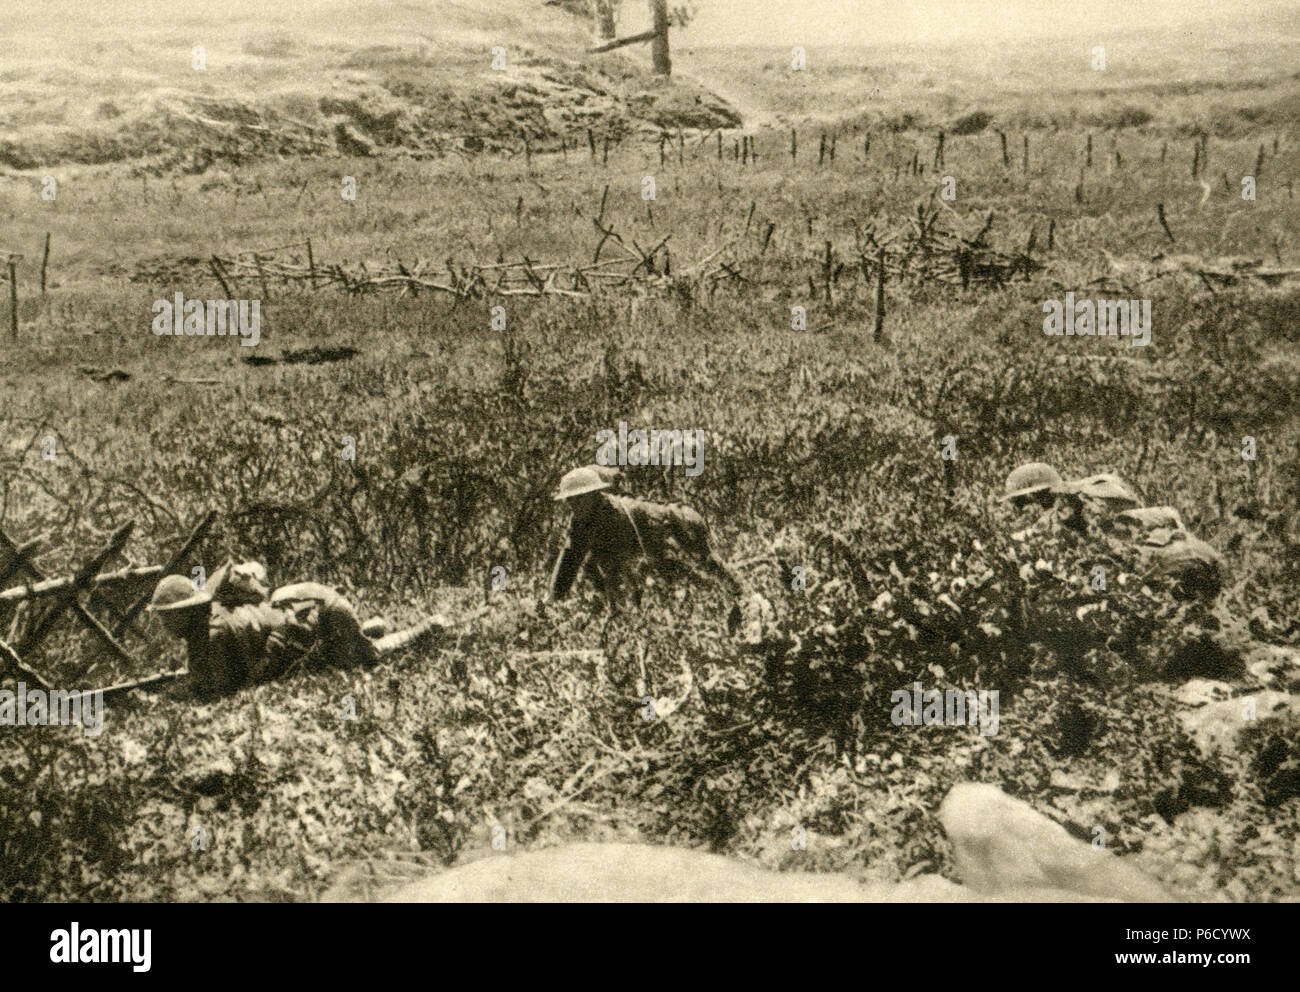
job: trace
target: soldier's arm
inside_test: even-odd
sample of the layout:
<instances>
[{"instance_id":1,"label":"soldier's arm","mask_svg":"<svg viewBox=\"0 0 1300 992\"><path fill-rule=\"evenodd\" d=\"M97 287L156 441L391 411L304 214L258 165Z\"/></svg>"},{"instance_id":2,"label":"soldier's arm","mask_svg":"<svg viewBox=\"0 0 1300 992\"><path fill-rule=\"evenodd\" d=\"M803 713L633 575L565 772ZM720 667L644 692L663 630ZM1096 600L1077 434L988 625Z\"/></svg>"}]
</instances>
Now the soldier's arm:
<instances>
[{"instance_id":1,"label":"soldier's arm","mask_svg":"<svg viewBox=\"0 0 1300 992\"><path fill-rule=\"evenodd\" d=\"M214 624L209 627L209 634L205 649L198 658L190 657L191 674L194 678L196 692L202 697L213 698L233 691L243 686L247 673L247 660L243 647L234 631L224 624Z\"/></svg>"},{"instance_id":2,"label":"soldier's arm","mask_svg":"<svg viewBox=\"0 0 1300 992\"><path fill-rule=\"evenodd\" d=\"M561 600L567 596L590 548L590 527L573 525L570 529L567 542L556 563L551 580L551 593L554 600Z\"/></svg>"},{"instance_id":3,"label":"soldier's arm","mask_svg":"<svg viewBox=\"0 0 1300 992\"><path fill-rule=\"evenodd\" d=\"M720 580L738 596L743 592L743 584L733 570L723 561L716 548L711 531L703 518L698 512L683 506L676 512L676 523L681 535L680 542L692 560L690 564L693 569Z\"/></svg>"}]
</instances>

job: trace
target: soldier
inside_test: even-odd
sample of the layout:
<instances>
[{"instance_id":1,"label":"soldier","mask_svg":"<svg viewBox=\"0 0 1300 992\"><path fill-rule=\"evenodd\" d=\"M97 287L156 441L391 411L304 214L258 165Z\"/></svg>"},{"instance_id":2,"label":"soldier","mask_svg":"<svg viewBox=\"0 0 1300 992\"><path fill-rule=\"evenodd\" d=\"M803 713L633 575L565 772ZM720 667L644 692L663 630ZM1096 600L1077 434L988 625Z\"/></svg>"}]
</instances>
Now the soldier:
<instances>
[{"instance_id":1,"label":"soldier","mask_svg":"<svg viewBox=\"0 0 1300 992\"><path fill-rule=\"evenodd\" d=\"M211 578L208 587L212 593L214 601L225 607L268 603L274 607L300 611L310 604L335 607L339 601L346 609L351 609L333 589L316 583L298 583L270 592L265 567L257 561L237 563L230 559ZM372 618L359 627L367 639L382 638L387 632L387 625L382 618Z\"/></svg>"},{"instance_id":2,"label":"soldier","mask_svg":"<svg viewBox=\"0 0 1300 992\"><path fill-rule=\"evenodd\" d=\"M1116 513L1136 508L1140 501L1128 486L1114 474L1102 473L1066 482L1053 467L1043 462L1024 464L1011 473L1006 482L1006 494L1001 499L1021 508L1032 502L1052 511L1060 524L1079 532L1085 531L1089 520L1105 519Z\"/></svg>"},{"instance_id":3,"label":"soldier","mask_svg":"<svg viewBox=\"0 0 1300 992\"><path fill-rule=\"evenodd\" d=\"M1149 575L1166 575L1177 579L1179 593L1187 598L1198 597L1210 601L1214 600L1222 589L1225 566L1223 556L1208 543L1181 529L1159 528L1148 532L1144 541L1136 549Z\"/></svg>"},{"instance_id":4,"label":"soldier","mask_svg":"<svg viewBox=\"0 0 1300 992\"><path fill-rule=\"evenodd\" d=\"M1114 475L1097 475L1065 485L1070 489L1066 499L1078 499L1087 506L1086 517L1098 523L1099 528L1116 546L1117 551L1130 550L1136 552L1138 565L1148 577L1168 576L1176 580L1176 593L1185 598L1200 597L1210 601L1216 598L1222 586L1224 563L1222 556L1210 545L1188 532L1176 508L1169 506L1141 507L1138 498Z\"/></svg>"},{"instance_id":5,"label":"soldier","mask_svg":"<svg viewBox=\"0 0 1300 992\"><path fill-rule=\"evenodd\" d=\"M1004 499L1020 507L1033 500L1062 512L1059 517L1063 525L1082 532L1094 521L1116 551L1135 553L1138 564L1148 576L1168 576L1177 580L1177 592L1186 597L1201 596L1213 601L1221 588L1224 564L1222 557L1212 546L1188 533L1177 510L1170 506L1140 507L1140 500L1125 483L1112 473L1099 474L1068 482L1062 480L1058 472L1042 462L1019 467L1008 477Z\"/></svg>"},{"instance_id":6,"label":"soldier","mask_svg":"<svg viewBox=\"0 0 1300 992\"><path fill-rule=\"evenodd\" d=\"M1141 501L1118 476L1111 473L1102 473L1062 483L1057 489L1057 495L1087 510L1092 517L1101 518L1138 507Z\"/></svg>"},{"instance_id":7,"label":"soldier","mask_svg":"<svg viewBox=\"0 0 1300 992\"><path fill-rule=\"evenodd\" d=\"M1300 668L1300 651L1264 642L1255 628L1255 619L1245 622L1230 615L1225 604L1215 604L1227 574L1223 557L1215 548L1188 532L1177 509L1169 506L1122 508L1109 517L1102 512L1096 519L1098 534L1119 557L1131 559L1145 578L1164 577L1174 579L1173 595L1186 600L1197 599L1212 609L1217 621L1207 629L1193 629L1165 671L1168 677L1185 677L1209 673L1217 679L1225 671L1239 670L1264 685L1288 685ZM1043 497L1042 485L1052 486L1042 471L1016 474L1035 466L1022 466L1008 479L1006 499L1023 503L1037 497L1054 504L1057 496ZM1104 512L1106 500L1092 509ZM1112 500L1112 508L1125 502ZM1058 487L1070 487L1072 483L1060 483Z\"/></svg>"},{"instance_id":8,"label":"soldier","mask_svg":"<svg viewBox=\"0 0 1300 992\"><path fill-rule=\"evenodd\" d=\"M1064 493L1066 484L1059 473L1050 465L1039 461L1019 466L1008 476L1005 486L1005 492L1000 501L1010 503L1018 510L1023 511L1035 507L1043 511L1034 524L1012 535L1017 540L1022 540L1033 531L1059 522L1080 530L1081 517L1078 512L1080 505L1058 503L1058 497Z\"/></svg>"},{"instance_id":9,"label":"soldier","mask_svg":"<svg viewBox=\"0 0 1300 992\"><path fill-rule=\"evenodd\" d=\"M1046 509L1054 505L1056 489L1063 485L1063 479L1053 467L1045 463L1036 462L1023 465L1014 470L1007 478L1005 486L1005 495L1000 499L1005 502L1011 502L1016 508L1022 508L1032 502L1036 503Z\"/></svg>"},{"instance_id":10,"label":"soldier","mask_svg":"<svg viewBox=\"0 0 1300 992\"><path fill-rule=\"evenodd\" d=\"M637 572L639 564L667 579L684 574L720 581L738 595L744 587L736 576L720 559L713 546L707 525L698 512L681 504L661 505L605 493L611 486L608 469L592 465L566 473L554 498L569 504L572 514L567 544L558 559L550 582L554 600L565 599L580 570L594 571L609 609L613 609L622 596L622 578L630 578L634 602L639 605L643 580Z\"/></svg>"},{"instance_id":11,"label":"soldier","mask_svg":"<svg viewBox=\"0 0 1300 992\"><path fill-rule=\"evenodd\" d=\"M374 666L380 653L374 641L364 635L352 606L334 590L316 583L302 583L278 589L272 596L259 600L238 581L228 581L233 570L223 570L201 591L182 575L165 576L155 589L148 609L158 615L167 631L186 642L192 685L200 697L214 697L277 678L300 665L320 664L333 667Z\"/></svg>"}]
</instances>

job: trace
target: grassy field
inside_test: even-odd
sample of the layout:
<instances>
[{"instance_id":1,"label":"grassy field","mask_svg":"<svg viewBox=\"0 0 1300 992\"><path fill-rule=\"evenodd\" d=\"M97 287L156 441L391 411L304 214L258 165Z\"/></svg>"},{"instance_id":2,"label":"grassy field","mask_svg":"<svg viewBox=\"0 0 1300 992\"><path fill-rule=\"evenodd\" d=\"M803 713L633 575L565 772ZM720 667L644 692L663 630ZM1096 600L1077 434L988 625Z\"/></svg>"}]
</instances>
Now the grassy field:
<instances>
[{"instance_id":1,"label":"grassy field","mask_svg":"<svg viewBox=\"0 0 1300 992\"><path fill-rule=\"evenodd\" d=\"M1095 551L1068 534L1015 545L1011 512L992 500L1015 464L1043 458L1070 474L1117 470L1152 505L1175 504L1191 529L1226 554L1231 579L1220 603L1240 618L1263 610L1271 640L1294 644L1300 625L1298 290L1216 287L1173 275L1140 286L1153 305L1152 344L1044 337L1042 301L1116 284L1160 254L1297 264L1294 48L1278 41L1248 79L1229 52L1200 68L1113 55L1116 74L1096 88L1076 69L1058 78L1026 51L963 61L932 52L839 52L805 77L782 70L781 53L756 53L748 75L726 51L681 49L680 71L758 115L755 165L732 159L734 133L692 132L660 162L658 144L627 133L603 163L580 151L436 157L306 155L215 162L203 171L57 162L0 176L2 247L23 250L19 343L4 343L0 428L5 530L18 541L48 530L47 573L65 573L114 527L136 519L132 558L159 562L206 509L222 515L195 563L212 569L230 553L264 560L276 584L313 578L345 587L366 616L491 607L486 619L368 674L319 672L205 705L162 693L113 708L100 738L32 728L0 737L0 891L7 899L311 899L361 857L443 861L486 853L499 826L509 847L582 839L644 838L735 853L777 867L851 870L882 881L949 858L932 810L955 780L993 781L1066 819L1176 887L1203 898L1274 899L1300 895L1297 799L1272 805L1261 786L1261 755L1298 744L1295 724L1262 719L1235 752L1201 755L1178 723L1170 666L1190 627L1223 619L1136 583L1097 596L1085 588ZM642 612L607 622L594 601L544 604L545 581L565 523L549 496L563 471L594 460L597 431L619 423L710 433L700 476L629 468L624 485L638 496L685 499L708 517L723 551L777 608L777 628L757 651L725 636L722 601L708 591L648 593ZM671 268L653 289L573 298L456 300L238 283L237 295L262 298L261 344L152 335L154 300L225 295L202 262L212 255L312 238L317 261L589 261L604 190L606 220L645 249L666 236ZM933 202L947 228L988 242L1012 254L1034 240L1042 271L991 289L909 279L886 286L885 340L873 341L874 289L855 244L860 230L901 231ZM1000 733L892 726L888 693L915 681L1001 690ZM127 635L145 670L131 673L67 631L30 662L61 685L105 684L180 663L155 623ZM248 366L241 359L309 346L358 348L344 364ZM691 271L718 250L739 276L708 285ZM672 714L646 721L643 698L677 699L689 669L693 691ZM1193 135L1209 131L1208 191L1191 176ZM45 232L52 244L48 295L34 289ZM604 648L607 666L537 653ZM951 124L982 109L992 120L975 134L953 133ZM817 166L819 135L835 131L836 162ZM827 302L822 267L827 241L839 267ZM1257 201L1239 196L1263 146ZM188 257L201 262L159 278L159 262ZM126 381L94 382L84 368L126 371ZM947 127L944 169L932 162L937 127ZM956 200L934 198L943 175L956 179ZM1242 461L1241 436L1258 439L1258 460ZM506 330L491 329L489 306L506 306ZM57 198L40 199L43 175L58 178ZM794 306L807 308L807 331L790 328ZM807 590L790 588L792 567L806 568ZM799 160L789 159L789 126L799 128ZM1155 219L1163 203L1175 245Z\"/></svg>"}]
</instances>

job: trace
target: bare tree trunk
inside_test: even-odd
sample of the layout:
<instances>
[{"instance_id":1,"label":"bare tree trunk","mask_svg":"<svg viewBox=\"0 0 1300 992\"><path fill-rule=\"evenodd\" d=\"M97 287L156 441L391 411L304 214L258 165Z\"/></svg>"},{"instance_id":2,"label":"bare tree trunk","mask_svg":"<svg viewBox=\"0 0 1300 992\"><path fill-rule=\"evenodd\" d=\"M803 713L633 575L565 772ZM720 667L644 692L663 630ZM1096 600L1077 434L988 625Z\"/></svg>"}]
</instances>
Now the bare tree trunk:
<instances>
[{"instance_id":1,"label":"bare tree trunk","mask_svg":"<svg viewBox=\"0 0 1300 992\"><path fill-rule=\"evenodd\" d=\"M653 28L655 35L652 45L653 72L658 75L667 76L671 75L671 62L669 50L668 31L669 20L668 15L667 0L650 0L653 17Z\"/></svg>"}]
</instances>

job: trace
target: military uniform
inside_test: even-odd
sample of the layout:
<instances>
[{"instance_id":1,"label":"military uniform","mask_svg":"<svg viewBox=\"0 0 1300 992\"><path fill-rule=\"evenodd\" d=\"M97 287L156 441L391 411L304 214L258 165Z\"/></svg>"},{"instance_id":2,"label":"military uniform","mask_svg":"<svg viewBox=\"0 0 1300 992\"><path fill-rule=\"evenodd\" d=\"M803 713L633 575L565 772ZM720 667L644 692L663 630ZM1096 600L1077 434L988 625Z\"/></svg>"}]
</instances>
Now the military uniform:
<instances>
[{"instance_id":1,"label":"military uniform","mask_svg":"<svg viewBox=\"0 0 1300 992\"><path fill-rule=\"evenodd\" d=\"M1073 484L1077 499L1083 501L1085 518L1097 521L1110 540L1117 543L1116 551L1127 551L1135 556L1137 566L1146 577L1170 577L1176 578L1181 594L1213 600L1221 589L1225 565L1222 555L1206 542L1194 536L1186 529L1176 508L1168 506L1140 507L1139 501L1116 476L1094 476Z\"/></svg>"},{"instance_id":2,"label":"military uniform","mask_svg":"<svg viewBox=\"0 0 1300 992\"><path fill-rule=\"evenodd\" d=\"M1071 481L1050 481L1055 471L1042 464L1018 468L1007 481L1008 499L1022 505L1029 498L1046 492L1055 506L1067 508L1061 524L1084 532L1089 522L1096 522L1116 553L1133 558L1135 566L1147 577L1169 576L1177 579L1181 593L1213 600L1222 587L1225 565L1222 554L1186 530L1178 510L1171 506L1142 507L1136 495L1118 476L1106 473ZM1026 480L1035 485L1025 487Z\"/></svg>"},{"instance_id":3,"label":"military uniform","mask_svg":"<svg viewBox=\"0 0 1300 992\"><path fill-rule=\"evenodd\" d=\"M714 550L706 522L698 512L683 504L656 504L599 491L609 487L592 472L580 469L566 477L566 483L583 472L592 475L591 481L581 476L582 487L562 484L561 499L592 492L598 493L590 511L573 519L566 544L557 561L551 580L552 595L556 600L566 597L581 570L593 571L610 606L620 601L623 577L631 578L633 598L638 602L646 570L670 580L682 576L703 576L720 580L737 594L743 586Z\"/></svg>"},{"instance_id":4,"label":"military uniform","mask_svg":"<svg viewBox=\"0 0 1300 992\"><path fill-rule=\"evenodd\" d=\"M302 647L292 641L286 612L272 608L267 604L243 604L228 608L215 603L211 606L206 639L189 639L189 671L196 690L200 695L217 696L266 680L288 669L296 653L290 647Z\"/></svg>"},{"instance_id":5,"label":"military uniform","mask_svg":"<svg viewBox=\"0 0 1300 992\"><path fill-rule=\"evenodd\" d=\"M228 561L202 590L194 590L182 576L169 576L159 583L149 609L159 613L203 608L205 617L172 630L186 638L191 679L199 695L219 695L280 677L301 667L373 665L379 656L375 643L365 636L352 606L332 588L316 583L298 583L266 594L265 571L257 562L238 565Z\"/></svg>"},{"instance_id":6,"label":"military uniform","mask_svg":"<svg viewBox=\"0 0 1300 992\"><path fill-rule=\"evenodd\" d=\"M1210 545L1181 528L1162 527L1148 530L1141 542L1133 546L1140 565L1147 576L1168 576L1176 579L1183 594L1211 600L1215 599L1222 588L1225 566L1222 555Z\"/></svg>"},{"instance_id":7,"label":"military uniform","mask_svg":"<svg viewBox=\"0 0 1300 992\"><path fill-rule=\"evenodd\" d=\"M361 633L359 621L350 605L334 591L320 586L321 593L286 601L278 599L280 591L269 602L228 606L212 603L205 641L190 642L189 668L197 689L202 693L217 695L274 680L300 668L370 666L378 660L374 644Z\"/></svg>"},{"instance_id":8,"label":"military uniform","mask_svg":"<svg viewBox=\"0 0 1300 992\"><path fill-rule=\"evenodd\" d=\"M345 667L355 664L370 666L376 662L377 654L374 642L363 634L359 618L350 603L333 588L312 582L305 582L279 588L269 597L272 607L281 609L289 615L289 626L295 630L309 632L313 639L312 649L322 664L332 667Z\"/></svg>"}]
</instances>

